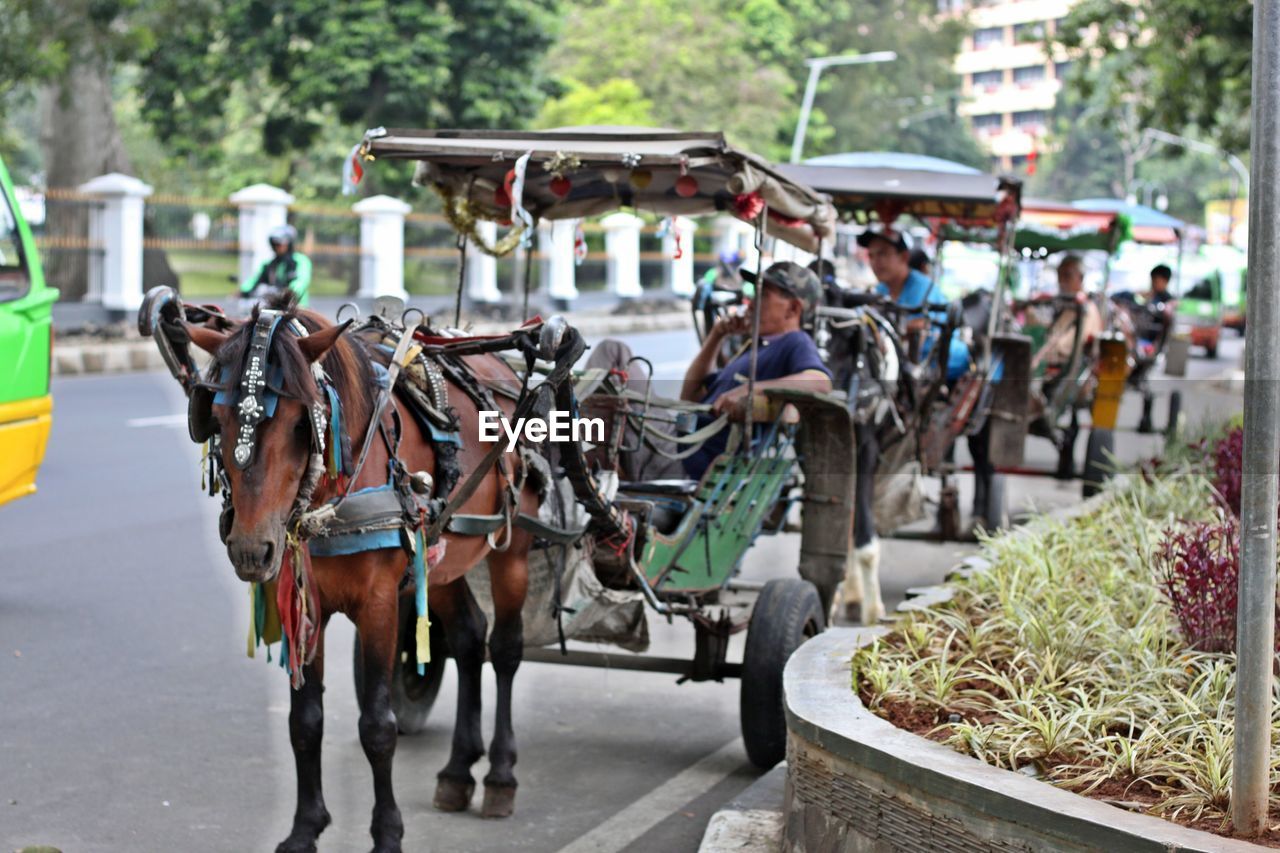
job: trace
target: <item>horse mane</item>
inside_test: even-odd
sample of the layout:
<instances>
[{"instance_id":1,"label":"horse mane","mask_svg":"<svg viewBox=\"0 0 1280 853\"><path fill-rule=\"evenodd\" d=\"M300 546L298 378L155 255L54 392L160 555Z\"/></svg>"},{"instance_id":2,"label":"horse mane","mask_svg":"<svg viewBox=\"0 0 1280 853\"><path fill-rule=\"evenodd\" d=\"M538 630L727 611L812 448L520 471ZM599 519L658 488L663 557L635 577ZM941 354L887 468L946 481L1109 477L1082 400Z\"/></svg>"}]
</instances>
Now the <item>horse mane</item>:
<instances>
[{"instance_id":1,"label":"horse mane","mask_svg":"<svg viewBox=\"0 0 1280 853\"><path fill-rule=\"evenodd\" d=\"M356 335L342 334L321 359L321 364L338 394L342 407L344 433L354 442L362 435L372 414L375 383L366 346ZM280 333L279 327L272 339L268 362L280 368L283 376L281 389L309 406L321 402L321 393L314 380L309 363L299 347L297 335ZM230 389L240 385L246 354L259 313L256 305L249 321L238 326L218 350L217 361L227 370L226 383ZM311 333L334 325L319 313L298 307L295 294L288 292L267 301L266 307L282 311L284 322L296 319Z\"/></svg>"}]
</instances>

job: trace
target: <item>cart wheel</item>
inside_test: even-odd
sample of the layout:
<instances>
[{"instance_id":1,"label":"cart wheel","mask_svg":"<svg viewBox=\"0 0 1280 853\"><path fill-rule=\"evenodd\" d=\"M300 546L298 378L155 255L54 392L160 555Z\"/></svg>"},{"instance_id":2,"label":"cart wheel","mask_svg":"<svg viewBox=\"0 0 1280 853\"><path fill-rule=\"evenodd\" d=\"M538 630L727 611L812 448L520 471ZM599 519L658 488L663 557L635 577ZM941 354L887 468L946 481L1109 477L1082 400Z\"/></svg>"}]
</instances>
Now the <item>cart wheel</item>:
<instances>
[{"instance_id":1,"label":"cart wheel","mask_svg":"<svg viewBox=\"0 0 1280 853\"><path fill-rule=\"evenodd\" d=\"M1217 358L1218 350L1216 343L1215 345L1211 346L1205 348L1206 357L1211 360L1215 360Z\"/></svg>"},{"instance_id":2,"label":"cart wheel","mask_svg":"<svg viewBox=\"0 0 1280 853\"><path fill-rule=\"evenodd\" d=\"M1180 391L1174 391L1170 393L1168 412L1168 419L1165 434L1167 439L1176 438L1180 431L1181 427L1181 416L1182 396Z\"/></svg>"},{"instance_id":3,"label":"cart wheel","mask_svg":"<svg viewBox=\"0 0 1280 853\"><path fill-rule=\"evenodd\" d=\"M783 669L790 655L806 640L820 633L825 626L819 595L812 583L797 579L775 579L765 585L755 603L747 633L740 690L740 712L742 735L750 762L763 769L769 769L785 758L786 730L782 691Z\"/></svg>"},{"instance_id":4,"label":"cart wheel","mask_svg":"<svg viewBox=\"0 0 1280 853\"><path fill-rule=\"evenodd\" d=\"M1010 525L1010 518L1007 506L1006 491L1007 479L1005 475L994 474L987 489L985 504L981 509L982 515L980 520L987 531L992 532L1007 529Z\"/></svg>"},{"instance_id":5,"label":"cart wheel","mask_svg":"<svg viewBox=\"0 0 1280 853\"><path fill-rule=\"evenodd\" d=\"M1113 476L1112 467L1114 463L1110 456L1114 451L1115 443L1113 430L1091 429L1087 445L1084 471L1082 477L1082 493L1085 498L1091 497L1100 491L1105 482Z\"/></svg>"},{"instance_id":6,"label":"cart wheel","mask_svg":"<svg viewBox=\"0 0 1280 853\"><path fill-rule=\"evenodd\" d=\"M448 652L445 635L439 621L433 619L431 627L432 660L425 665L425 674L420 676L417 671L415 630L416 614L410 599L407 606L402 602L399 619L399 634L395 661L393 665L391 689L391 704L400 734L417 734L425 728L429 714L442 684ZM357 700L363 711L364 663L358 633L353 644L353 676Z\"/></svg>"}]
</instances>

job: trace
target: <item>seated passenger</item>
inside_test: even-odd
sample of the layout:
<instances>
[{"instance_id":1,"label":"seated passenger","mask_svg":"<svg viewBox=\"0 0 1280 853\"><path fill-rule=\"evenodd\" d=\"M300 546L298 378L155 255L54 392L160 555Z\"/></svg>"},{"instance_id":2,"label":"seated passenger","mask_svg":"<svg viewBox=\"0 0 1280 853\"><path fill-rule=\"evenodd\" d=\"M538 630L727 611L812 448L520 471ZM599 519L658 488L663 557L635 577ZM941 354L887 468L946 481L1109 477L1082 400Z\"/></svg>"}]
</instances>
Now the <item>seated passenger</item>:
<instances>
[{"instance_id":1,"label":"seated passenger","mask_svg":"<svg viewBox=\"0 0 1280 853\"><path fill-rule=\"evenodd\" d=\"M857 244L867 250L871 268L878 282L876 291L904 307L919 311L921 315L910 322L909 329L929 328L930 323L925 311L925 305L944 301L940 293L934 294L934 282L910 265L911 247L905 234L888 226L873 226L858 236ZM947 381L954 380L969 370L970 354L968 346L954 334L951 339L946 366ZM937 330L930 330L926 336L922 356L927 356L938 336ZM937 320L939 312L933 312Z\"/></svg>"},{"instance_id":2,"label":"seated passenger","mask_svg":"<svg viewBox=\"0 0 1280 853\"><path fill-rule=\"evenodd\" d=\"M830 372L822 362L813 339L802 328L802 323L817 305L821 288L813 272L791 262L778 262L765 270L753 298L760 299L760 337L757 355L755 390L786 387L822 393L831 389ZM749 346L719 371L713 370L716 355L726 335L750 335L751 315L722 316L711 329L685 375L681 392L681 400L711 404L715 416L727 414L734 418L744 418L748 403L746 396L751 353ZM707 440L699 450L684 460L684 468L690 478L700 479L716 456L727 448L727 433L722 431ZM755 284L755 272L742 269L741 276L749 283ZM712 418L700 414L698 428L711 423Z\"/></svg>"},{"instance_id":3,"label":"seated passenger","mask_svg":"<svg viewBox=\"0 0 1280 853\"><path fill-rule=\"evenodd\" d=\"M1076 329L1076 311L1062 310L1057 315L1048 329L1044 343L1033 359L1033 366L1043 363L1051 367L1065 367L1069 362L1073 354ZM1083 293L1083 263L1078 255L1066 255L1059 264L1057 271L1059 295L1079 298ZM1101 314L1095 301L1086 298L1083 304L1081 342L1087 342L1101 335L1104 329Z\"/></svg>"}]
</instances>

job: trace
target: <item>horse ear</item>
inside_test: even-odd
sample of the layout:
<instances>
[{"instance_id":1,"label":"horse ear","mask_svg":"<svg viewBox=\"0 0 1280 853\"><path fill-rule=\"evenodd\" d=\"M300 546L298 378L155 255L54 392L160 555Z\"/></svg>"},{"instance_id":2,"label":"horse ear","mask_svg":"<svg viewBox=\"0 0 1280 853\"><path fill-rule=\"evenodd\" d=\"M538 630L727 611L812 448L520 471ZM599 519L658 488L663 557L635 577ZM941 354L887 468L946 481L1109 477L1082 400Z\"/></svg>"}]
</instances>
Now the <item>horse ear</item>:
<instances>
[{"instance_id":1,"label":"horse ear","mask_svg":"<svg viewBox=\"0 0 1280 853\"><path fill-rule=\"evenodd\" d=\"M313 363L320 359L336 342L353 321L349 319L341 324L317 331L299 339L298 344L301 351L308 362Z\"/></svg>"},{"instance_id":2,"label":"horse ear","mask_svg":"<svg viewBox=\"0 0 1280 853\"><path fill-rule=\"evenodd\" d=\"M219 349L229 336L228 332L212 329L202 325L196 325L183 322L185 329L191 341L198 347L211 355L215 355Z\"/></svg>"}]
</instances>

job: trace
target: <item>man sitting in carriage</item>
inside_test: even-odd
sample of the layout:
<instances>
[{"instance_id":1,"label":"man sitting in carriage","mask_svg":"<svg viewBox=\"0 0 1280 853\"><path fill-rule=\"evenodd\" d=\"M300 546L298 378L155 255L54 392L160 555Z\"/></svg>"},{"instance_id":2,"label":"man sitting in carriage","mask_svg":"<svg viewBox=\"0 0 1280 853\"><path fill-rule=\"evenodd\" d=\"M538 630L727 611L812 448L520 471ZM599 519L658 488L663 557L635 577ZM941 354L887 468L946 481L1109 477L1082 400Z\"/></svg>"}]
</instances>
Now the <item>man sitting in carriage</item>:
<instances>
[{"instance_id":1,"label":"man sitting in carriage","mask_svg":"<svg viewBox=\"0 0 1280 853\"><path fill-rule=\"evenodd\" d=\"M868 251L868 261L877 280L876 291L904 307L921 312L908 323L908 333L918 330L926 332L921 352L922 357L927 356L938 336L936 332L929 330L930 320L925 308L934 302L935 290L934 282L920 271L911 266L911 245L905 233L886 225L868 229L858 236L857 244ZM946 377L949 383L969 371L970 364L970 349L958 336L952 336L946 361Z\"/></svg>"},{"instance_id":2,"label":"man sitting in carriage","mask_svg":"<svg viewBox=\"0 0 1280 853\"><path fill-rule=\"evenodd\" d=\"M820 284L813 272L792 262L777 262L763 272L757 296L760 300L760 336L756 368L755 389L787 387L822 393L831 389L831 374L821 359L814 341L803 328L804 321L812 314L820 298ZM719 371L713 370L717 353L727 335L750 335L751 317L747 314L724 316L713 326L686 372L681 391L681 400L711 404L715 416L727 414L732 418L744 417L746 409L747 377L750 370L750 348L746 348ZM699 450L684 460L684 468L689 477L699 480L713 460L727 448L727 438L722 431L708 439ZM744 269L740 273L748 283L755 284L756 274ZM699 428L712 422L704 414L699 419Z\"/></svg>"}]
</instances>

